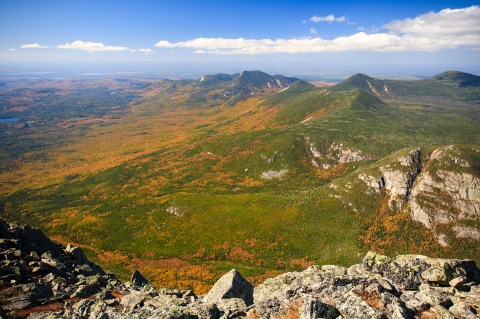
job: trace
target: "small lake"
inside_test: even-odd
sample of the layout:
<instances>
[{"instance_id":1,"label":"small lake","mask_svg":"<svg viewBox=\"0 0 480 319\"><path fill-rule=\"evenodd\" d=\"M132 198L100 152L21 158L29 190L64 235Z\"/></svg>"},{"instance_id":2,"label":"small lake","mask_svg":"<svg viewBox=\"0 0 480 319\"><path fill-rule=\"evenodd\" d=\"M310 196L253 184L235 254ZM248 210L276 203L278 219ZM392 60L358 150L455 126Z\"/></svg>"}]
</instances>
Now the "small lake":
<instances>
[{"instance_id":1,"label":"small lake","mask_svg":"<svg viewBox=\"0 0 480 319\"><path fill-rule=\"evenodd\" d=\"M3 117L5 118L0 118L0 123L5 122L16 122L20 120L19 118L15 117Z\"/></svg>"}]
</instances>

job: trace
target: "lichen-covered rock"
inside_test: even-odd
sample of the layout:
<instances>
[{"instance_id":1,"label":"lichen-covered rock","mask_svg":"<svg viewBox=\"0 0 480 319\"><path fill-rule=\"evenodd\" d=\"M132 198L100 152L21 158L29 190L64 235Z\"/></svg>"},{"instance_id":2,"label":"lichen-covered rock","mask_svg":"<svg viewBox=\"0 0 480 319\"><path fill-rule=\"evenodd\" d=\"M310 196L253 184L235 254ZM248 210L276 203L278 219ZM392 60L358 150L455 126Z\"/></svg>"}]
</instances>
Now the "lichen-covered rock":
<instances>
[{"instance_id":1,"label":"lichen-covered rock","mask_svg":"<svg viewBox=\"0 0 480 319\"><path fill-rule=\"evenodd\" d=\"M255 303L264 302L262 301L268 300L275 297L280 300L284 299L286 297L286 293L290 286L296 279L300 277L300 274L296 272L289 272L276 277L267 279L264 282L254 289L253 295Z\"/></svg>"},{"instance_id":2,"label":"lichen-covered rock","mask_svg":"<svg viewBox=\"0 0 480 319\"><path fill-rule=\"evenodd\" d=\"M337 319L340 315L339 311L334 307L330 305L324 303L313 297L309 296L304 299L303 305L300 312L300 319L315 319L319 318L328 319Z\"/></svg>"},{"instance_id":3,"label":"lichen-covered rock","mask_svg":"<svg viewBox=\"0 0 480 319\"><path fill-rule=\"evenodd\" d=\"M426 284L422 284L419 289L419 292L415 294L415 298L432 306L439 305L447 308L451 306L452 302L451 298L454 296L455 292L454 288L433 287Z\"/></svg>"},{"instance_id":4,"label":"lichen-covered rock","mask_svg":"<svg viewBox=\"0 0 480 319\"><path fill-rule=\"evenodd\" d=\"M364 268L369 271L373 273L379 274L384 277L394 285L400 290L409 290L416 289L420 284L420 280L417 273L412 269L400 266L397 262L390 258L386 256L377 254L372 252L368 252L363 261Z\"/></svg>"},{"instance_id":5,"label":"lichen-covered rock","mask_svg":"<svg viewBox=\"0 0 480 319\"><path fill-rule=\"evenodd\" d=\"M447 285L452 280L457 277L465 277L465 280L479 280L479 273L475 261L471 260L463 260L451 259L447 260L443 259L433 259L429 258L424 260L429 266L426 270L421 273L422 279L428 282L438 284Z\"/></svg>"},{"instance_id":6,"label":"lichen-covered rock","mask_svg":"<svg viewBox=\"0 0 480 319\"><path fill-rule=\"evenodd\" d=\"M145 293L141 292L134 291L129 294L123 297L120 303L121 306L131 309L137 308L138 306L142 305L145 300L146 300L148 296Z\"/></svg>"},{"instance_id":7,"label":"lichen-covered rock","mask_svg":"<svg viewBox=\"0 0 480 319\"><path fill-rule=\"evenodd\" d=\"M344 318L361 319L383 319L384 315L379 311L370 306L368 303L352 292L348 292L344 297L337 301L336 307L341 314Z\"/></svg>"},{"instance_id":8,"label":"lichen-covered rock","mask_svg":"<svg viewBox=\"0 0 480 319\"><path fill-rule=\"evenodd\" d=\"M468 319L478 318L480 311L480 289L479 270L473 260L440 259L417 255L405 255L392 258L371 252L366 255L363 262L348 268L330 265L314 265L301 272L286 273L267 280L255 288L237 272L233 270L222 276L206 296L199 299L191 291L158 289L145 283L146 279L138 273L132 276L132 280L122 284L112 275L106 273L91 263L75 256L67 249L59 246L60 256L47 251L40 254L30 249L36 245L24 243L20 247L18 237L21 232L17 226L7 224L0 220L0 253L7 258L0 260L0 299L2 306L0 316L20 318L27 316L32 319L146 319L282 319L289 318L312 319L381 319L453 318Z\"/></svg>"},{"instance_id":9,"label":"lichen-covered rock","mask_svg":"<svg viewBox=\"0 0 480 319\"><path fill-rule=\"evenodd\" d=\"M217 305L218 308L220 312L220 318L242 317L246 316L247 310L247 306L244 301L243 299L237 298L231 298L227 299L222 299L218 300Z\"/></svg>"}]
</instances>

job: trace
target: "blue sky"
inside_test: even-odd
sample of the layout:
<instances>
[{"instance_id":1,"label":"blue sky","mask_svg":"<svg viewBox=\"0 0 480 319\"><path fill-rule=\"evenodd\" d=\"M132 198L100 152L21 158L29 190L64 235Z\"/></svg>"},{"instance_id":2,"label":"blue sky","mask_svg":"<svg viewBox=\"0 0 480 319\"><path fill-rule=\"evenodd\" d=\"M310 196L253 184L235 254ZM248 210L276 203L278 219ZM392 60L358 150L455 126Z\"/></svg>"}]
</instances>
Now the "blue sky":
<instances>
[{"instance_id":1,"label":"blue sky","mask_svg":"<svg viewBox=\"0 0 480 319\"><path fill-rule=\"evenodd\" d=\"M480 64L480 9L473 1L371 1L367 2L357 1L177 1L65 0L61 1L37 0L0 0L0 64L43 63L53 64L92 63L126 64L145 63L233 63L258 65L272 63L307 64L322 61L326 63L365 66L377 64L418 65L457 65L476 70Z\"/></svg>"}]
</instances>

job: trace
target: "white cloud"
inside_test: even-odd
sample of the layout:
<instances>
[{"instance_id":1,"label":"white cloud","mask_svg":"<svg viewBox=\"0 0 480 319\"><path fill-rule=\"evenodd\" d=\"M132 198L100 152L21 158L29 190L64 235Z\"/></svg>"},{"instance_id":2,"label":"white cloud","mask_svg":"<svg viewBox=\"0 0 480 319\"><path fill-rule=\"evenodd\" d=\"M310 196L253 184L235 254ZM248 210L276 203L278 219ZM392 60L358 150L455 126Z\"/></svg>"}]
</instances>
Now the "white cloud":
<instances>
[{"instance_id":1,"label":"white cloud","mask_svg":"<svg viewBox=\"0 0 480 319\"><path fill-rule=\"evenodd\" d=\"M154 45L157 47L161 47L172 48L176 46L168 41L165 41L163 40L158 42Z\"/></svg>"},{"instance_id":2,"label":"white cloud","mask_svg":"<svg viewBox=\"0 0 480 319\"><path fill-rule=\"evenodd\" d=\"M430 12L416 17L412 19L396 20L382 26L393 34L398 34L412 38L417 38L423 41L429 40L432 46L438 45L450 47L476 45L480 44L480 6L473 6L461 9L445 9L438 12Z\"/></svg>"},{"instance_id":3,"label":"white cloud","mask_svg":"<svg viewBox=\"0 0 480 319\"><path fill-rule=\"evenodd\" d=\"M331 15L323 16L317 16L315 15L308 20L315 23L322 22L330 22L328 23L335 22L344 22L346 21L346 17L345 15L338 17L337 17L333 14L329 14Z\"/></svg>"},{"instance_id":4,"label":"white cloud","mask_svg":"<svg viewBox=\"0 0 480 319\"><path fill-rule=\"evenodd\" d=\"M9 51L16 51L16 49L12 48L10 49L7 50Z\"/></svg>"},{"instance_id":5,"label":"white cloud","mask_svg":"<svg viewBox=\"0 0 480 319\"><path fill-rule=\"evenodd\" d=\"M20 48L25 49L40 49L49 48L48 46L39 44L40 43L33 43L29 44L24 44L20 46Z\"/></svg>"},{"instance_id":6,"label":"white cloud","mask_svg":"<svg viewBox=\"0 0 480 319\"><path fill-rule=\"evenodd\" d=\"M152 49L148 48L142 48L138 49L138 51L145 54L149 54L154 52Z\"/></svg>"},{"instance_id":7,"label":"white cloud","mask_svg":"<svg viewBox=\"0 0 480 319\"><path fill-rule=\"evenodd\" d=\"M361 51L434 51L453 48L466 47L472 49L480 47L480 6L472 6L464 9L447 9L437 12L431 12L412 19L399 20L393 21L383 26L387 32L374 31L373 33L360 32L331 39L323 39L319 37L307 38L279 39L250 39L238 38L234 39L222 38L200 38L174 43L163 40L156 43L155 47L172 48L191 48L198 54L258 54L281 53L326 52ZM318 19L322 18L326 21L334 21L341 18L344 22L346 17L337 18L333 16L317 17Z\"/></svg>"},{"instance_id":8,"label":"white cloud","mask_svg":"<svg viewBox=\"0 0 480 319\"><path fill-rule=\"evenodd\" d=\"M215 38L197 38L192 40L181 42L172 43L164 40L160 41L155 44L156 47L173 48L183 48L206 49L238 49L246 47L254 46L260 43L274 44L273 40L266 39L260 40L239 38L235 39Z\"/></svg>"},{"instance_id":9,"label":"white cloud","mask_svg":"<svg viewBox=\"0 0 480 319\"><path fill-rule=\"evenodd\" d=\"M316 29L314 28L310 28L310 33L313 34L317 34L318 33Z\"/></svg>"},{"instance_id":10,"label":"white cloud","mask_svg":"<svg viewBox=\"0 0 480 319\"><path fill-rule=\"evenodd\" d=\"M79 40L69 43L61 44L56 46L56 48L63 49L73 49L91 52L108 51L124 51L131 50L127 47L123 46L112 46L106 45L102 43L96 42L86 42Z\"/></svg>"}]
</instances>

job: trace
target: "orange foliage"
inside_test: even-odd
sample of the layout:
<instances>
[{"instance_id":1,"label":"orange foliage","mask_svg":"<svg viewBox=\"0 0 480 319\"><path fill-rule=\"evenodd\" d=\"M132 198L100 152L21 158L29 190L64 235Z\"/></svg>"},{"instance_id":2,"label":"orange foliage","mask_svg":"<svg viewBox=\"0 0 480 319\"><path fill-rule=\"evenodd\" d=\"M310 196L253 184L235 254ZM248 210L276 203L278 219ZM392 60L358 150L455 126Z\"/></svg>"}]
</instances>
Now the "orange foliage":
<instances>
[{"instance_id":1,"label":"orange foliage","mask_svg":"<svg viewBox=\"0 0 480 319\"><path fill-rule=\"evenodd\" d=\"M422 227L416 227L415 223L411 218L409 212L405 209L399 212L392 212L388 206L388 199L384 197L373 217L369 216L367 221L368 227L365 233L359 237L369 249L380 253L384 253L392 247L400 247L404 251L415 252L421 254L438 250L438 245L432 231ZM408 238L407 236L416 236L412 239Z\"/></svg>"},{"instance_id":2,"label":"orange foliage","mask_svg":"<svg viewBox=\"0 0 480 319\"><path fill-rule=\"evenodd\" d=\"M238 246L233 246L230 250L229 255L229 259L231 260L235 260L250 261L253 259L253 255L247 251Z\"/></svg>"},{"instance_id":3,"label":"orange foliage","mask_svg":"<svg viewBox=\"0 0 480 319\"><path fill-rule=\"evenodd\" d=\"M304 258L300 258L302 259L291 259L290 261L290 265L291 267L295 266L299 266L303 269L305 269L314 264L314 262L312 261L310 261Z\"/></svg>"}]
</instances>

